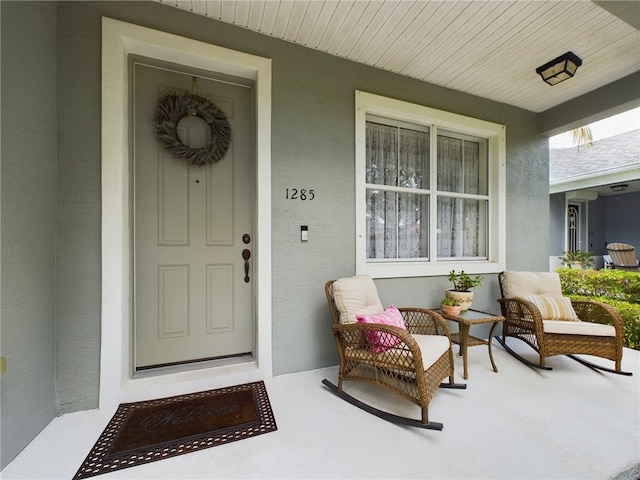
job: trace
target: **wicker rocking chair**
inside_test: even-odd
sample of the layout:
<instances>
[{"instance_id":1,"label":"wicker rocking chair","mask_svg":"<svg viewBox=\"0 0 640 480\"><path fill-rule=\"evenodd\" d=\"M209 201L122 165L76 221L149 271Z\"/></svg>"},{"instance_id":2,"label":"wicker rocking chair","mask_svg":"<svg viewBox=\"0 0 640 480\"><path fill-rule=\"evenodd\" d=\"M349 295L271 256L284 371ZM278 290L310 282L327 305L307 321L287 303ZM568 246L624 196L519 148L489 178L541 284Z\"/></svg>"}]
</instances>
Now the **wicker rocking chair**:
<instances>
[{"instance_id":1,"label":"wicker rocking chair","mask_svg":"<svg viewBox=\"0 0 640 480\"><path fill-rule=\"evenodd\" d=\"M454 384L454 367L449 330L445 320L436 312L420 308L400 308L390 307L386 311L380 302L374 282L370 276L357 276L326 282L325 291L333 322L332 327L340 359L338 386L325 379L322 383L343 399L364 410L388 421L427 429L442 430L444 424L428 421L428 405L439 386L450 388L466 388L466 384ZM368 382L387 388L419 406L421 410L421 420L395 415L378 409L356 399L343 391L343 382L348 380ZM400 315L406 329L391 322L380 323L392 309L397 320ZM448 383L441 382L448 377ZM373 323L360 323L364 320Z\"/></svg>"},{"instance_id":2,"label":"wicker rocking chair","mask_svg":"<svg viewBox=\"0 0 640 480\"><path fill-rule=\"evenodd\" d=\"M613 268L637 271L639 270L639 265L634 246L623 243L609 243L606 247L613 264Z\"/></svg>"},{"instance_id":3,"label":"wicker rocking chair","mask_svg":"<svg viewBox=\"0 0 640 480\"><path fill-rule=\"evenodd\" d=\"M536 368L553 370L544 364L547 357L565 355L594 369L625 375L632 375L621 370L621 365L624 340L623 334L624 330L622 319L615 309L602 303L589 301L572 301L562 295L560 279L556 272L501 272L498 277L502 297L499 301L504 319L502 335L495 337L509 353L525 364ZM519 338L539 353L539 364L532 362L515 353L506 343L507 337ZM592 355L613 361L615 365L614 369L595 364L574 354Z\"/></svg>"}]
</instances>

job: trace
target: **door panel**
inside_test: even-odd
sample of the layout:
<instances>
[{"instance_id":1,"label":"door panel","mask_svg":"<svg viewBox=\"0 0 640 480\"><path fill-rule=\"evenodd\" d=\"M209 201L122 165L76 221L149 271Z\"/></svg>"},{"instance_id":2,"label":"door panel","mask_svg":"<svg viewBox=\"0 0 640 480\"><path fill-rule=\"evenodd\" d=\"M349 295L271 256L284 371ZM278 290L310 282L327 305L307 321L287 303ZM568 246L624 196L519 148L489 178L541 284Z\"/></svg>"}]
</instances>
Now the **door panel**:
<instances>
[{"instance_id":1,"label":"door panel","mask_svg":"<svg viewBox=\"0 0 640 480\"><path fill-rule=\"evenodd\" d=\"M168 90L191 91L192 76L136 63L134 87L135 138L133 184L134 208L134 250L135 278L134 307L136 368L251 353L254 341L253 282L245 282L243 250L252 247L252 241L246 246L242 240L246 233L253 239L253 164L252 93L248 86L212 79L197 78L197 93L207 97L225 112L232 129L232 142L224 158L212 165L191 168L186 160L173 158L156 142L151 121L157 100ZM210 138L209 127L198 117L187 117L178 124L179 137L192 148L206 145ZM249 269L254 270L250 260Z\"/></svg>"},{"instance_id":2,"label":"door panel","mask_svg":"<svg viewBox=\"0 0 640 480\"><path fill-rule=\"evenodd\" d=\"M190 193L189 171L164 152L159 154L158 173L158 246L189 246L189 205Z\"/></svg>"},{"instance_id":3,"label":"door panel","mask_svg":"<svg viewBox=\"0 0 640 480\"><path fill-rule=\"evenodd\" d=\"M158 338L163 339L189 335L189 265L158 265L158 288L157 297L160 303L158 313Z\"/></svg>"}]
</instances>

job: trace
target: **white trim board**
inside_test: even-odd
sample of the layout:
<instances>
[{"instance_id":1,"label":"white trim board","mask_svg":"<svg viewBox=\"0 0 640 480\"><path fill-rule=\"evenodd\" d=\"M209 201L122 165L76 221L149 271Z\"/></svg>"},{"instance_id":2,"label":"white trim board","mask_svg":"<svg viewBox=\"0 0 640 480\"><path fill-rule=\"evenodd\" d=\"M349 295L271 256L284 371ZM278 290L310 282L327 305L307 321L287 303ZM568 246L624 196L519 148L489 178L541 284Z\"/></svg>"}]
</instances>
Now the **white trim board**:
<instances>
[{"instance_id":1,"label":"white trim board","mask_svg":"<svg viewBox=\"0 0 640 480\"><path fill-rule=\"evenodd\" d=\"M613 169L609 171L603 171L593 172L580 176L576 176L550 182L549 193L552 194L575 190L600 187L604 185L627 182L640 179L640 169L637 165L632 165L621 168Z\"/></svg>"},{"instance_id":2,"label":"white trim board","mask_svg":"<svg viewBox=\"0 0 640 480\"><path fill-rule=\"evenodd\" d=\"M100 377L99 407L103 408L124 402L159 397L258 380L272 378L271 301L271 60L159 31L103 17L102 24L102 287ZM255 291L256 331L255 355L251 361L214 367L138 377L133 376L130 284L131 276L130 251L129 164L130 160L128 55L139 55L200 69L225 73L254 80L256 87L256 172L257 178L255 247L256 257L256 287Z\"/></svg>"}]
</instances>

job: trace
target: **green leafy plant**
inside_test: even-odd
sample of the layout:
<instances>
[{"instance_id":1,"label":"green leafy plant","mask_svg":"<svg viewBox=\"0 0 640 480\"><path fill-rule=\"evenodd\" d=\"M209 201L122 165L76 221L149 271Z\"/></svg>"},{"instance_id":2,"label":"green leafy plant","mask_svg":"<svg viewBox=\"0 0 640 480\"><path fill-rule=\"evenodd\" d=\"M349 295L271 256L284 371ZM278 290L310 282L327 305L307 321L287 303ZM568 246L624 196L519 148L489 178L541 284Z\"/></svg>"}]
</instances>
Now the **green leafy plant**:
<instances>
[{"instance_id":1,"label":"green leafy plant","mask_svg":"<svg viewBox=\"0 0 640 480\"><path fill-rule=\"evenodd\" d=\"M460 302L452 298L445 298L441 300L440 304L443 305L456 306L460 306Z\"/></svg>"},{"instance_id":2,"label":"green leafy plant","mask_svg":"<svg viewBox=\"0 0 640 480\"><path fill-rule=\"evenodd\" d=\"M621 301L640 305L640 273L631 271L619 270L579 270L564 268L559 268L556 270L560 276L563 292L567 295L581 295L591 297L600 297L612 300Z\"/></svg>"},{"instance_id":3,"label":"green leafy plant","mask_svg":"<svg viewBox=\"0 0 640 480\"><path fill-rule=\"evenodd\" d=\"M624 335L625 347L640 350L640 272L617 270L584 270L564 268L558 268L556 271L560 274L563 294L574 300L590 300L604 303L616 309L624 321Z\"/></svg>"},{"instance_id":4,"label":"green leafy plant","mask_svg":"<svg viewBox=\"0 0 640 480\"><path fill-rule=\"evenodd\" d=\"M583 266L583 268L588 268L592 265L594 260L593 253L588 251L576 250L562 252L564 254L559 258L562 264L566 266L570 266L576 263L581 263Z\"/></svg>"},{"instance_id":5,"label":"green leafy plant","mask_svg":"<svg viewBox=\"0 0 640 480\"><path fill-rule=\"evenodd\" d=\"M458 291L470 291L471 289L481 285L484 278L483 276L478 275L472 278L463 271L457 273L453 270L449 273L448 280L452 282L453 286L453 290Z\"/></svg>"}]
</instances>

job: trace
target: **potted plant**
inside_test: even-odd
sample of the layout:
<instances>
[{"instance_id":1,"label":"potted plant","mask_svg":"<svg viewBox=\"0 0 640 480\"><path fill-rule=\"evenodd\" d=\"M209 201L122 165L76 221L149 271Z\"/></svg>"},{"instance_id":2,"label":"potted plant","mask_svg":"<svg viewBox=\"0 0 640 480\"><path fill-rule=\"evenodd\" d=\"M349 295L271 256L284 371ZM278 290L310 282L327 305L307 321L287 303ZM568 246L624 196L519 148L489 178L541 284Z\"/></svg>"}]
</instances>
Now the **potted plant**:
<instances>
[{"instance_id":1,"label":"potted plant","mask_svg":"<svg viewBox=\"0 0 640 480\"><path fill-rule=\"evenodd\" d=\"M565 251L561 257L559 257L561 264L566 266L570 268L583 269L589 268L592 264L594 259L592 253L588 251L576 250L569 251Z\"/></svg>"},{"instance_id":2,"label":"potted plant","mask_svg":"<svg viewBox=\"0 0 640 480\"><path fill-rule=\"evenodd\" d=\"M448 315L455 316L459 315L461 311L461 307L458 301L452 298L445 298L441 300L440 304L440 308L442 312Z\"/></svg>"},{"instance_id":3,"label":"potted plant","mask_svg":"<svg viewBox=\"0 0 640 480\"><path fill-rule=\"evenodd\" d=\"M463 271L457 273L453 269L449 274L448 279L453 285L453 289L447 290L445 294L447 298L451 298L459 302L462 311L468 310L472 304L473 298L473 293L472 289L482 284L484 277L480 275L473 277L471 277Z\"/></svg>"}]
</instances>

